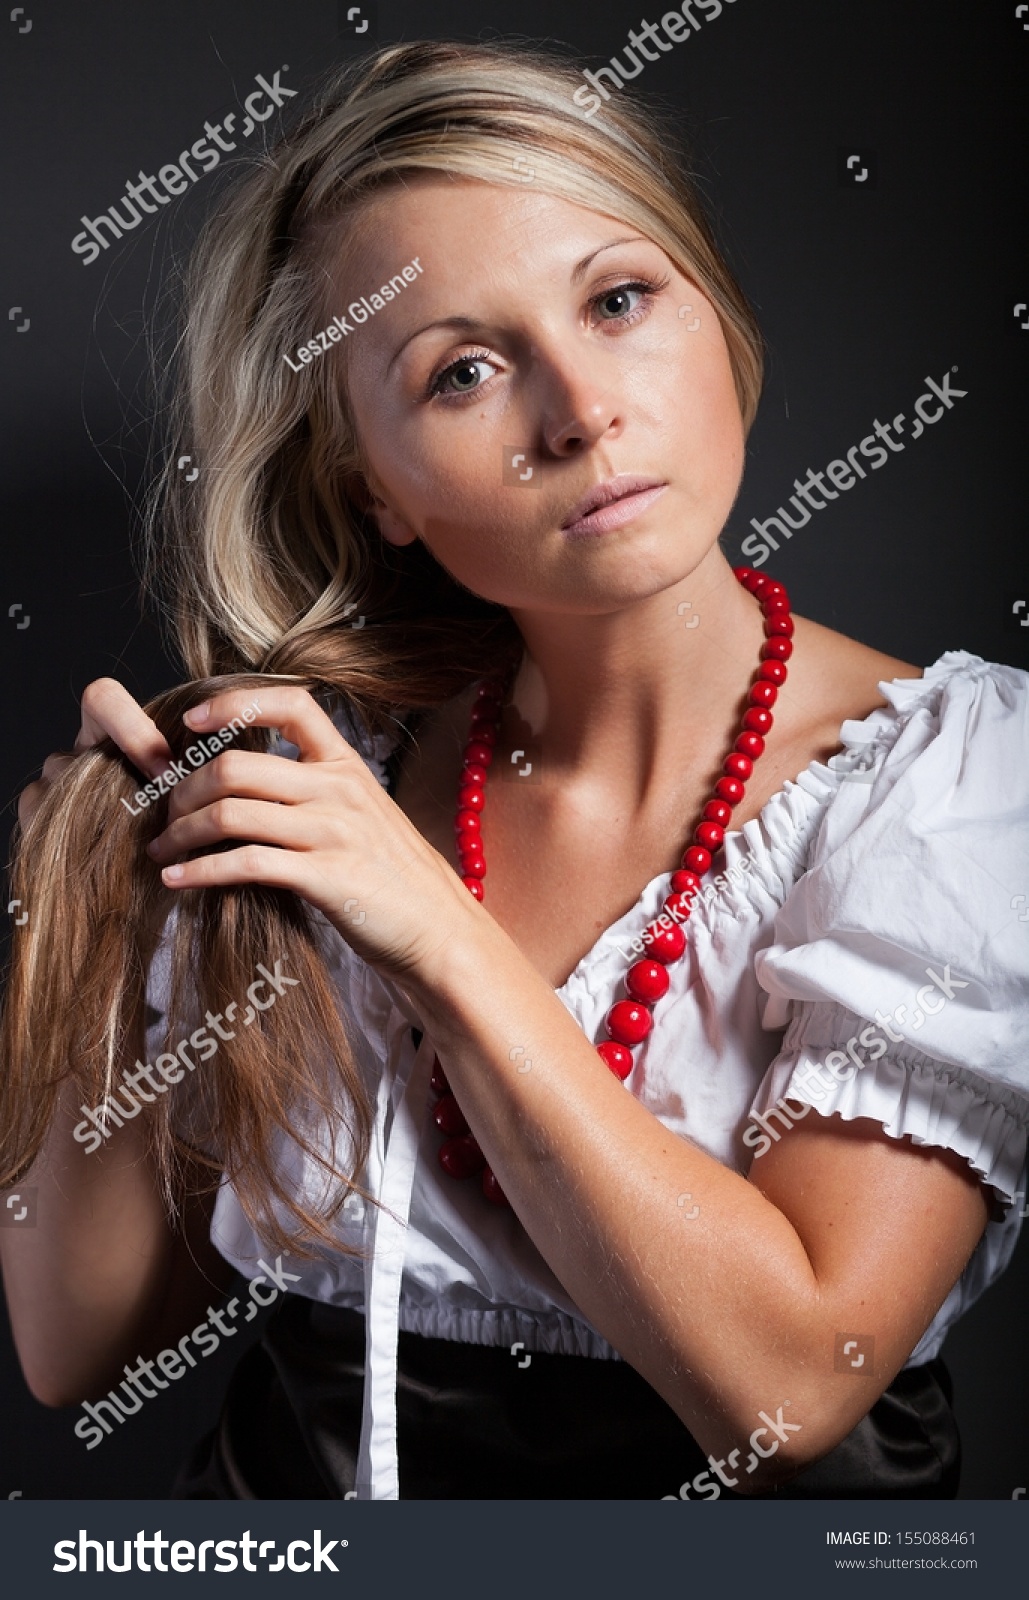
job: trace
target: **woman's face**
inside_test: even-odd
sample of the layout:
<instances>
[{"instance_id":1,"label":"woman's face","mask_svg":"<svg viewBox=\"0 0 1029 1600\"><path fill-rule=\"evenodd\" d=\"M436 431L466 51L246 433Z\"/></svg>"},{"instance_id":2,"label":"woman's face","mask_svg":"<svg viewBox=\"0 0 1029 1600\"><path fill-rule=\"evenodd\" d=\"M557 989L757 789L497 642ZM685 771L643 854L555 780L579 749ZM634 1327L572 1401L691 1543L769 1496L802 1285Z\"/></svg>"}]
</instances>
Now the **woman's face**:
<instances>
[{"instance_id":1,"label":"woman's face","mask_svg":"<svg viewBox=\"0 0 1029 1600\"><path fill-rule=\"evenodd\" d=\"M417 258L414 282L346 336L345 379L382 535L398 545L420 537L442 565L469 590L513 610L607 613L666 589L691 573L714 548L739 489L744 453L742 424L725 341L714 307L657 246L628 225L536 191L433 176L385 192L367 204L332 275L329 311L347 320L347 304L380 288ZM649 485L600 519L568 527L584 496L621 475Z\"/></svg>"}]
</instances>

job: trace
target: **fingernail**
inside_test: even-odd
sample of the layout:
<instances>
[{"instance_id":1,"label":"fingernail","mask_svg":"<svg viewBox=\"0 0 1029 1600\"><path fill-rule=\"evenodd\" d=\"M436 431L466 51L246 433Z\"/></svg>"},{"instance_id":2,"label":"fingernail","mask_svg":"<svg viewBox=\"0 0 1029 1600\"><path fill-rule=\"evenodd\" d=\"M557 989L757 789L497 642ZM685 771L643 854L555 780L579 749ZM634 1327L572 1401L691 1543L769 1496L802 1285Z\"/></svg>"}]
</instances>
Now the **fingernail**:
<instances>
[{"instance_id":1,"label":"fingernail","mask_svg":"<svg viewBox=\"0 0 1029 1600\"><path fill-rule=\"evenodd\" d=\"M180 880L184 875L185 870L183 866L179 865L173 865L164 868L162 871L162 878L167 882Z\"/></svg>"},{"instance_id":2,"label":"fingernail","mask_svg":"<svg viewBox=\"0 0 1029 1600\"><path fill-rule=\"evenodd\" d=\"M146 847L148 855L155 856L159 853L159 847L158 840L154 838Z\"/></svg>"},{"instance_id":3,"label":"fingernail","mask_svg":"<svg viewBox=\"0 0 1029 1600\"><path fill-rule=\"evenodd\" d=\"M184 720L192 726L200 726L207 720L210 710L210 701L206 701L184 713Z\"/></svg>"}]
</instances>

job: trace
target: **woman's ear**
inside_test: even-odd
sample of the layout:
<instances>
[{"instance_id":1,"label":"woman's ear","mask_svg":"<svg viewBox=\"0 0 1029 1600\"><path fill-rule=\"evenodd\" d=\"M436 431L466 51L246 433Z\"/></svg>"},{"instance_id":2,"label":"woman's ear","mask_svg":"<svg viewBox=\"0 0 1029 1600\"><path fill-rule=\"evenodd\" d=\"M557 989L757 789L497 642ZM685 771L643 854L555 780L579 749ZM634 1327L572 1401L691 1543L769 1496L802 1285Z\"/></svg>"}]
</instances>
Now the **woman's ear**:
<instances>
[{"instance_id":1,"label":"woman's ear","mask_svg":"<svg viewBox=\"0 0 1029 1600\"><path fill-rule=\"evenodd\" d=\"M369 485L363 474L356 472L348 476L345 487L347 495L365 515L370 515L376 523L383 539L396 546L403 546L416 542L418 535Z\"/></svg>"}]
</instances>

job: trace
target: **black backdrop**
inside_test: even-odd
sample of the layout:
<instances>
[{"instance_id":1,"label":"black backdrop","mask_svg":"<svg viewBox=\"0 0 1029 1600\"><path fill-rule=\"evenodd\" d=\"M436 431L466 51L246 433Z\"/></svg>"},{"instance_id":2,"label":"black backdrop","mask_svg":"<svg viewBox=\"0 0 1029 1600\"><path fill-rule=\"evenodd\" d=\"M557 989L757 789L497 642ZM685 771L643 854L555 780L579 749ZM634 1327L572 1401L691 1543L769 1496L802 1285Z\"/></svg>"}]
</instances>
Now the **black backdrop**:
<instances>
[{"instance_id":1,"label":"black backdrop","mask_svg":"<svg viewBox=\"0 0 1029 1600\"><path fill-rule=\"evenodd\" d=\"M795 481L847 451L946 374L967 394L918 440L820 513L768 565L790 588L798 611L891 654L926 666L950 648L1027 668L1029 576L1018 446L1025 441L1029 299L1024 101L1029 25L1006 0L727 0L722 15L646 69L628 89L677 108L693 138L696 164L723 243L758 311L772 355L742 496L730 522L730 552L786 499ZM27 0L2 27L4 283L2 300L4 545L0 621L6 701L0 796L11 802L51 750L71 743L81 688L96 675L116 675L143 699L175 678L152 619L140 613L132 558L145 438L153 417L145 386L148 342L161 317L160 285L172 255L185 249L228 172L227 162L88 266L69 248L82 223L118 201L128 176L166 164L249 94L258 73L300 90L335 60L366 43L425 37L550 39L580 65L594 69L623 48L642 15L633 0L386 0L360 9L372 26L355 38L334 0ZM90 1454L72 1434L75 1413L46 1411L26 1393L4 1324L0 1329L0 1497L164 1496L182 1451L209 1419L247 1332ZM1024 1242L1009 1272L946 1343L967 1450L962 1496L1008 1498L1029 1480L1029 1405L1023 1352L1029 1248Z\"/></svg>"}]
</instances>

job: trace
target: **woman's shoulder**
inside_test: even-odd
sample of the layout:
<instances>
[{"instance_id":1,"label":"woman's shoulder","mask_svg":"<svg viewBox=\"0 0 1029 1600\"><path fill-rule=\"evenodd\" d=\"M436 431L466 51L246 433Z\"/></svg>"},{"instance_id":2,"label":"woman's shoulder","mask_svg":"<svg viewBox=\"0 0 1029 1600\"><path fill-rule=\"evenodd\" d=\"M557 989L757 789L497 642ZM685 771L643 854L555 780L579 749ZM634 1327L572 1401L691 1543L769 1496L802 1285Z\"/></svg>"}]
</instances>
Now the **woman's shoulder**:
<instances>
[{"instance_id":1,"label":"woman's shoulder","mask_svg":"<svg viewBox=\"0 0 1029 1600\"><path fill-rule=\"evenodd\" d=\"M984 760L1025 757L1029 746L1029 672L986 659L966 650L949 650L924 667L888 655L809 619L797 618L788 684L796 722L805 730L811 749L820 744L818 759L862 740L891 744L917 719L927 739L942 740L944 746L964 746Z\"/></svg>"},{"instance_id":2,"label":"woman's shoulder","mask_svg":"<svg viewBox=\"0 0 1029 1600\"><path fill-rule=\"evenodd\" d=\"M788 688L800 712L799 719L808 724L810 742L828 753L839 748L841 727L845 722L863 719L889 705L881 686L891 682L921 680L922 669L911 663L889 655L823 625L801 617L795 617L794 653L789 664Z\"/></svg>"}]
</instances>

